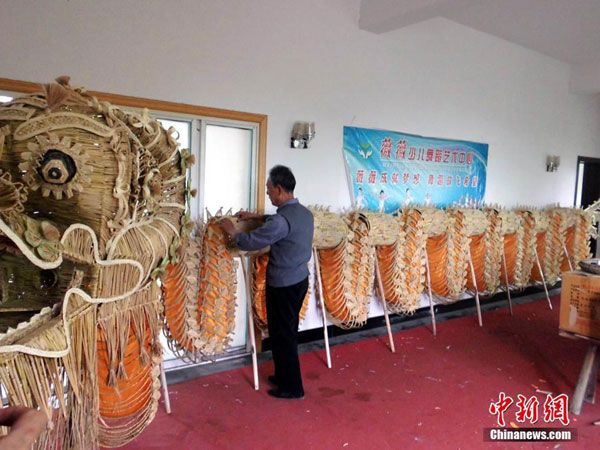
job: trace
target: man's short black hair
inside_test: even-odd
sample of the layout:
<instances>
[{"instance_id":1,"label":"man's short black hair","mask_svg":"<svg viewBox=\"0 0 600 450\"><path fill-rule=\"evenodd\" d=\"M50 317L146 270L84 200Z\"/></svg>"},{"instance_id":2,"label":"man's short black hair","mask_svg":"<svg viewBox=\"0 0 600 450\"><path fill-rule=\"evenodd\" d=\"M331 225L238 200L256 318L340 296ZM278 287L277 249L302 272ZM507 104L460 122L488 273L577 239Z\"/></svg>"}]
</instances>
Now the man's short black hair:
<instances>
[{"instance_id":1,"label":"man's short black hair","mask_svg":"<svg viewBox=\"0 0 600 450\"><path fill-rule=\"evenodd\" d=\"M276 165L270 170L269 174L269 178L273 186L274 187L281 186L284 191L289 192L293 192L296 184L295 178L291 170L287 167L280 165Z\"/></svg>"}]
</instances>

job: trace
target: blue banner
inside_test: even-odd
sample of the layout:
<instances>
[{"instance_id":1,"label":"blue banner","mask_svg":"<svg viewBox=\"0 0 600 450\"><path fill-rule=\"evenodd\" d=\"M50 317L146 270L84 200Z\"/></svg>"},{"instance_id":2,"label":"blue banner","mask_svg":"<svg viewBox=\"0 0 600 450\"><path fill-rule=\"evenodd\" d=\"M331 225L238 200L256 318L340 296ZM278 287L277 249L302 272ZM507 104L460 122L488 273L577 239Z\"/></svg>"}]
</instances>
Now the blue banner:
<instances>
[{"instance_id":1,"label":"blue banner","mask_svg":"<svg viewBox=\"0 0 600 450\"><path fill-rule=\"evenodd\" d=\"M488 148L487 144L464 141L431 138L390 131L350 127L344 127L344 154L350 182L353 201L356 206L375 211L384 211L391 214L407 204L426 204L444 207L454 204L473 205L483 202L485 188Z\"/></svg>"}]
</instances>

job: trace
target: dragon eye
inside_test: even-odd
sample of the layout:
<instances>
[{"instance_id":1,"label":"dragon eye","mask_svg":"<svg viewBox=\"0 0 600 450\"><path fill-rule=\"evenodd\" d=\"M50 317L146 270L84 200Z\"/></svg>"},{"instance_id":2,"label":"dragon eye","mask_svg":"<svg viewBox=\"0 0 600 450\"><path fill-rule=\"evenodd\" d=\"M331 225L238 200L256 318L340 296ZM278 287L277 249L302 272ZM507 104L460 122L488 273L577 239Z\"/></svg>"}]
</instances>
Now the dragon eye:
<instances>
[{"instance_id":1,"label":"dragon eye","mask_svg":"<svg viewBox=\"0 0 600 450\"><path fill-rule=\"evenodd\" d=\"M42 179L47 183L57 185L65 184L72 180L77 172L76 165L72 157L58 150L47 150L37 170Z\"/></svg>"}]
</instances>

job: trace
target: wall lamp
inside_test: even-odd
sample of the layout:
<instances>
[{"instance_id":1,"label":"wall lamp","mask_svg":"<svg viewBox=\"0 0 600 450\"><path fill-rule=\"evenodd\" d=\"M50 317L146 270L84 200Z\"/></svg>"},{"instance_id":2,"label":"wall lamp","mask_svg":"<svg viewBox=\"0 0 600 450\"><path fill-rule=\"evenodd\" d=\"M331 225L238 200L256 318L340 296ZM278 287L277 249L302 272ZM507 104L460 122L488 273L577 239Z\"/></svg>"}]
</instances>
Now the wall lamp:
<instances>
[{"instance_id":1,"label":"wall lamp","mask_svg":"<svg viewBox=\"0 0 600 450\"><path fill-rule=\"evenodd\" d=\"M306 148L310 147L311 142L315 135L315 122L295 122L292 129L291 138L291 148Z\"/></svg>"},{"instance_id":2,"label":"wall lamp","mask_svg":"<svg viewBox=\"0 0 600 450\"><path fill-rule=\"evenodd\" d=\"M548 156L547 159L546 171L549 172L556 172L560 164L560 157L558 156Z\"/></svg>"}]
</instances>

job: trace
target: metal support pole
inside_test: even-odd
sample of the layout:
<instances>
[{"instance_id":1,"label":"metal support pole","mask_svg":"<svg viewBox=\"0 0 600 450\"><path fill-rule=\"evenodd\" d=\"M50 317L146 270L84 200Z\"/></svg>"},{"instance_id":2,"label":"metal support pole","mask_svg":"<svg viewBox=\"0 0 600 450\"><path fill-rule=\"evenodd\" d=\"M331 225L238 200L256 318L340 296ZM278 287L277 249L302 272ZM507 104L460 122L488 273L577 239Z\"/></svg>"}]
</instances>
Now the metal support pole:
<instances>
[{"instance_id":1,"label":"metal support pole","mask_svg":"<svg viewBox=\"0 0 600 450\"><path fill-rule=\"evenodd\" d=\"M475 296L477 312L478 316L479 326L481 327L483 326L482 321L482 317L479 297L478 293L478 289L476 279L471 253L469 247L468 253L469 263L472 279L475 289Z\"/></svg>"},{"instance_id":2,"label":"metal support pole","mask_svg":"<svg viewBox=\"0 0 600 450\"><path fill-rule=\"evenodd\" d=\"M574 270L571 262L567 248L565 243L563 243L563 250L569 266L570 271L572 271Z\"/></svg>"},{"instance_id":3,"label":"metal support pole","mask_svg":"<svg viewBox=\"0 0 600 450\"><path fill-rule=\"evenodd\" d=\"M433 303L431 287L431 282L430 271L427 252L425 251L426 266L426 270L428 290L430 307L430 313L432 322L434 338L437 335L435 313Z\"/></svg>"},{"instance_id":4,"label":"metal support pole","mask_svg":"<svg viewBox=\"0 0 600 450\"><path fill-rule=\"evenodd\" d=\"M375 254L375 272L377 283L379 287L380 297L382 303L389 340L392 353L395 353L395 347L390 323L384 291L378 260L377 256Z\"/></svg>"},{"instance_id":5,"label":"metal support pole","mask_svg":"<svg viewBox=\"0 0 600 450\"><path fill-rule=\"evenodd\" d=\"M317 249L313 246L313 255L315 266L315 271L318 284L319 294L319 300L321 308L323 323L324 337L326 353L327 361L327 365L330 370L332 366L331 359L329 343L327 329L326 317L325 304L320 270L320 266L319 262Z\"/></svg>"},{"instance_id":6,"label":"metal support pole","mask_svg":"<svg viewBox=\"0 0 600 450\"><path fill-rule=\"evenodd\" d=\"M536 263L537 263L538 269L542 278L542 280L545 292L549 306L550 309L552 309L552 305L550 299L546 283L542 268L538 254L537 249L536 247L535 249Z\"/></svg>"},{"instance_id":7,"label":"metal support pole","mask_svg":"<svg viewBox=\"0 0 600 450\"><path fill-rule=\"evenodd\" d=\"M507 297L507 298L509 305L510 315L513 316L513 311L511 297L510 291L509 280L507 270L506 258L505 253L504 244L503 246L503 266L505 278Z\"/></svg>"},{"instance_id":8,"label":"metal support pole","mask_svg":"<svg viewBox=\"0 0 600 450\"><path fill-rule=\"evenodd\" d=\"M165 407L167 414L171 414L170 400L166 378L164 367L164 363L162 361L160 364L160 372L162 391L163 389L163 395L165 403Z\"/></svg>"},{"instance_id":9,"label":"metal support pole","mask_svg":"<svg viewBox=\"0 0 600 450\"><path fill-rule=\"evenodd\" d=\"M256 342L255 339L252 303L252 297L250 285L250 276L247 263L244 255L240 255L240 257L246 290L247 316L247 324L249 336L251 344L251 351L253 368L254 386L254 390L259 390L258 365L257 360Z\"/></svg>"}]
</instances>

